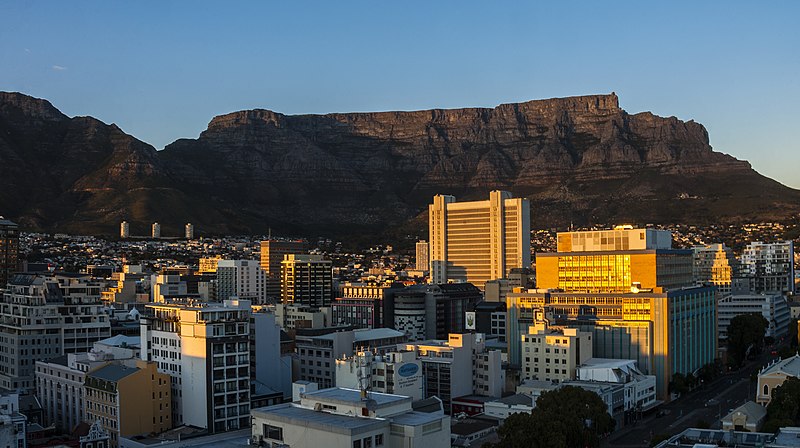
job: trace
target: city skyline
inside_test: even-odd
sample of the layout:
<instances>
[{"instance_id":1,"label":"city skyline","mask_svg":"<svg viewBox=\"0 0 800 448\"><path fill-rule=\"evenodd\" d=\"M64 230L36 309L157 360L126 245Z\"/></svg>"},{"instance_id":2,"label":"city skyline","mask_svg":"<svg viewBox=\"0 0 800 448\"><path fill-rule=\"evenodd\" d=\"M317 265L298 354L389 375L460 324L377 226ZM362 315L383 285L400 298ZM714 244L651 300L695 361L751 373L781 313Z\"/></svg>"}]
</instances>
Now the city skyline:
<instances>
[{"instance_id":1,"label":"city skyline","mask_svg":"<svg viewBox=\"0 0 800 448\"><path fill-rule=\"evenodd\" d=\"M765 5L725 4L633 5L520 5L436 4L418 8L314 5L313 9L248 3L235 10L208 3L110 6L99 2L76 5L43 2L34 4L13 3L0 8L10 24L0 32L0 57L11 62L0 69L0 90L17 91L50 100L68 115L94 115L159 148L178 138L195 138L213 116L244 109L263 108L291 114L493 106L534 99L617 92L625 110L696 120L708 128L713 149L750 161L756 170L796 189L800 186L793 169L800 160L798 147L791 134L791 124L799 118L794 105L800 97L800 87L791 77L798 69L796 27L791 23L799 7L789 3Z\"/></svg>"}]
</instances>

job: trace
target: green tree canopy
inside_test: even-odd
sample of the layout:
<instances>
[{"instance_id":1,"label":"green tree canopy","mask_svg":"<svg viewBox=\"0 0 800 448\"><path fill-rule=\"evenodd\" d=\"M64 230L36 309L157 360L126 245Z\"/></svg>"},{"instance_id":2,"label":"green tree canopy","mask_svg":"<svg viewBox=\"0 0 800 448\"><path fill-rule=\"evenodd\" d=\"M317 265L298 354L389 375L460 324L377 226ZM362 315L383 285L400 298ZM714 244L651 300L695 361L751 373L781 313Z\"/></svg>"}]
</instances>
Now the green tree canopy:
<instances>
[{"instance_id":1,"label":"green tree canopy","mask_svg":"<svg viewBox=\"0 0 800 448\"><path fill-rule=\"evenodd\" d=\"M768 326L767 320L760 314L744 314L735 317L731 320L727 331L729 354L737 364L741 364L744 360L748 348L752 345L759 347L762 345L765 333Z\"/></svg>"},{"instance_id":2,"label":"green tree canopy","mask_svg":"<svg viewBox=\"0 0 800 448\"><path fill-rule=\"evenodd\" d=\"M800 422L800 379L791 377L786 379L782 385L774 389L771 393L772 397L767 409L767 415L761 432L777 432L780 427L791 426L797 426Z\"/></svg>"},{"instance_id":3,"label":"green tree canopy","mask_svg":"<svg viewBox=\"0 0 800 448\"><path fill-rule=\"evenodd\" d=\"M507 419L498 431L501 441L494 446L500 448L549 448L599 446L601 436L612 431L615 425L614 419L608 414L607 406L597 394L574 386L565 386L553 391L544 393L539 397L531 414L515 414Z\"/></svg>"}]
</instances>

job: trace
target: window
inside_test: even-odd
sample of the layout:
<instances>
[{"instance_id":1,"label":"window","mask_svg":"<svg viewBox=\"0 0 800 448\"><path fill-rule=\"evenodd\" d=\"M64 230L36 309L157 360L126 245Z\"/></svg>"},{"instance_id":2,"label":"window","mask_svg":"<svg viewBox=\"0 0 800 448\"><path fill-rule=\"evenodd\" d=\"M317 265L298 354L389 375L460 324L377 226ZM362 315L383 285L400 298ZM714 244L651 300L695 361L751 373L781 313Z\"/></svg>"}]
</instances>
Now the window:
<instances>
[{"instance_id":1,"label":"window","mask_svg":"<svg viewBox=\"0 0 800 448\"><path fill-rule=\"evenodd\" d=\"M383 446L383 434L379 434L375 435L375 446L378 447Z\"/></svg>"},{"instance_id":2,"label":"window","mask_svg":"<svg viewBox=\"0 0 800 448\"><path fill-rule=\"evenodd\" d=\"M372 437L368 437L363 439L363 448L372 448Z\"/></svg>"},{"instance_id":3,"label":"window","mask_svg":"<svg viewBox=\"0 0 800 448\"><path fill-rule=\"evenodd\" d=\"M769 387L766 383L763 388L763 393L765 396L769 396Z\"/></svg>"},{"instance_id":4,"label":"window","mask_svg":"<svg viewBox=\"0 0 800 448\"><path fill-rule=\"evenodd\" d=\"M353 448L361 448L361 440L359 439L353 441Z\"/></svg>"},{"instance_id":5,"label":"window","mask_svg":"<svg viewBox=\"0 0 800 448\"><path fill-rule=\"evenodd\" d=\"M263 431L264 437L270 439L274 440L283 441L282 428L264 424L263 427Z\"/></svg>"}]
</instances>

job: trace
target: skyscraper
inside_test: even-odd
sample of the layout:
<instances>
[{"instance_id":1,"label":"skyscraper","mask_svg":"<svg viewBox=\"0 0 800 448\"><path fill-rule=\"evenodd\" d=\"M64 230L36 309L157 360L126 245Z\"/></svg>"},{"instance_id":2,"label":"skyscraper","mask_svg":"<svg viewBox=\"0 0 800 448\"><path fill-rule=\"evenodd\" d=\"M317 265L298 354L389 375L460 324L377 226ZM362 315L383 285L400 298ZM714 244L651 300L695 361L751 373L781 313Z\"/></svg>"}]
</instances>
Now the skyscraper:
<instances>
[{"instance_id":1,"label":"skyscraper","mask_svg":"<svg viewBox=\"0 0 800 448\"><path fill-rule=\"evenodd\" d=\"M455 197L447 195L436 195L429 206L430 264L430 282L440 284L455 281L469 282L482 289L487 281L506 277L511 269L530 267L530 206L527 199L513 198L508 191L490 191L489 200L457 203Z\"/></svg>"},{"instance_id":2,"label":"skyscraper","mask_svg":"<svg viewBox=\"0 0 800 448\"><path fill-rule=\"evenodd\" d=\"M161 238L161 228L160 223L156 222L152 224L152 238L156 239Z\"/></svg>"},{"instance_id":3,"label":"skyscraper","mask_svg":"<svg viewBox=\"0 0 800 448\"><path fill-rule=\"evenodd\" d=\"M130 226L128 222L126 221L122 221L120 227L120 237L123 238L129 238L130 236Z\"/></svg>"},{"instance_id":4,"label":"skyscraper","mask_svg":"<svg viewBox=\"0 0 800 448\"><path fill-rule=\"evenodd\" d=\"M416 243L416 262L415 269L419 271L429 271L429 243L423 240Z\"/></svg>"},{"instance_id":5,"label":"skyscraper","mask_svg":"<svg viewBox=\"0 0 800 448\"><path fill-rule=\"evenodd\" d=\"M17 270L18 264L19 240L19 232L17 224L0 216L0 290L5 288L13 272Z\"/></svg>"},{"instance_id":6,"label":"skyscraper","mask_svg":"<svg viewBox=\"0 0 800 448\"><path fill-rule=\"evenodd\" d=\"M185 226L185 238L188 239L194 239L194 228L193 224L189 223L188 222Z\"/></svg>"},{"instance_id":7,"label":"skyscraper","mask_svg":"<svg viewBox=\"0 0 800 448\"><path fill-rule=\"evenodd\" d=\"M288 254L281 263L281 299L284 304L297 304L309 306L315 308L329 306L333 300L332 279L332 261L323 259L321 255L304 255Z\"/></svg>"},{"instance_id":8,"label":"skyscraper","mask_svg":"<svg viewBox=\"0 0 800 448\"><path fill-rule=\"evenodd\" d=\"M794 279L794 249L792 240L773 243L753 242L747 245L742 254L742 276L749 278L751 291L757 293L789 293L794 294L795 290Z\"/></svg>"},{"instance_id":9,"label":"skyscraper","mask_svg":"<svg viewBox=\"0 0 800 448\"><path fill-rule=\"evenodd\" d=\"M304 243L301 241L288 241L268 239L261 242L260 261L261 269L265 272L267 279L266 294L268 298L276 299L281 297L281 264L285 255L292 254L301 254L305 252Z\"/></svg>"}]
</instances>

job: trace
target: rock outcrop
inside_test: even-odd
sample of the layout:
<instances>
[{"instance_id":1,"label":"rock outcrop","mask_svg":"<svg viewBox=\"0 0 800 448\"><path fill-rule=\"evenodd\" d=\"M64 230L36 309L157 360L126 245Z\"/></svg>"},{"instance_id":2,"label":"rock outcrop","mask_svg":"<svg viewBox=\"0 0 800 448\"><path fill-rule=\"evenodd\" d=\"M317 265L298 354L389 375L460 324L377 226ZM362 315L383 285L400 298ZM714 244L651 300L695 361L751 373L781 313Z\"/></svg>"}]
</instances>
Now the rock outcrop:
<instances>
[{"instance_id":1,"label":"rock outcrop","mask_svg":"<svg viewBox=\"0 0 800 448\"><path fill-rule=\"evenodd\" d=\"M489 189L501 188L531 198L534 227L621 221L648 222L704 222L776 218L800 211L800 193L756 173L748 163L712 150L704 126L645 113L629 114L620 108L616 94L531 101L489 108L290 116L266 110L247 110L215 117L198 139L180 139L159 152L112 126L86 117L67 118L46 102L17 94L0 94L0 186L13 189L20 184L36 198L19 201L10 195L0 196L0 210L30 226L74 229L76 225L113 232L122 219L143 225L156 220L168 226L190 221L206 232L264 232L267 227L285 231L338 235L396 227L423 213L433 193L449 193L463 199L484 197Z\"/></svg>"}]
</instances>

